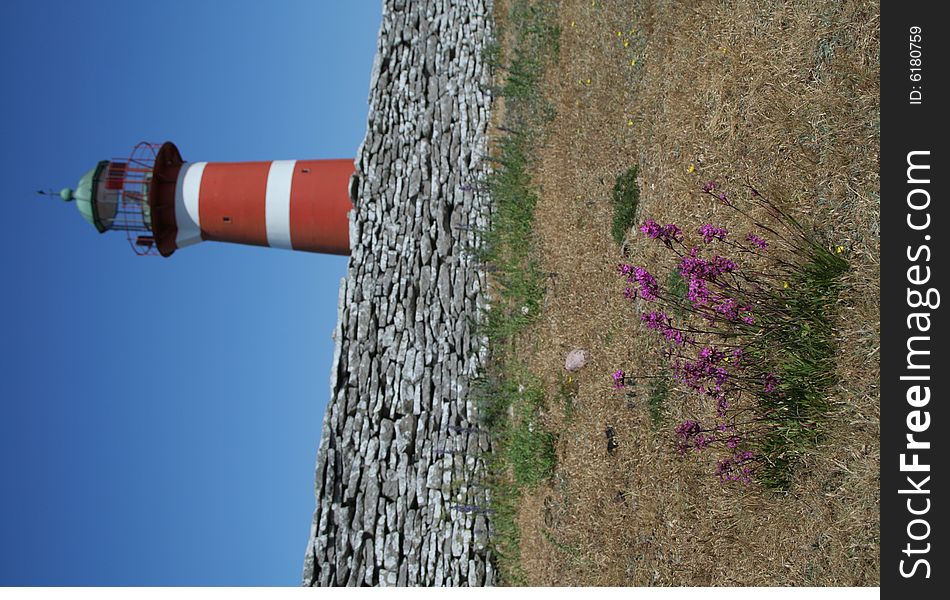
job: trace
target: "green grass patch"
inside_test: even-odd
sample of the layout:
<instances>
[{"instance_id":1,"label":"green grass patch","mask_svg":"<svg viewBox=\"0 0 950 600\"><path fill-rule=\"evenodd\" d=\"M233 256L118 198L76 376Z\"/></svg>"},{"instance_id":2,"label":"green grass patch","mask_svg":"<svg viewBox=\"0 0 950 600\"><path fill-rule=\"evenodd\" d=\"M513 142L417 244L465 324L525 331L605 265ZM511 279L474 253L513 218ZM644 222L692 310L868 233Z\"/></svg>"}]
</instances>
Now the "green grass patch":
<instances>
[{"instance_id":1,"label":"green grass patch","mask_svg":"<svg viewBox=\"0 0 950 600\"><path fill-rule=\"evenodd\" d=\"M482 420L492 431L495 443L494 454L503 461L497 465L504 471L510 470L514 484L520 487L530 487L536 485L552 475L555 463L555 436L544 428L541 422L541 412L545 405L545 394L540 382L523 367L510 362L505 371L490 371L475 382L472 392L479 406Z\"/></svg>"},{"instance_id":2,"label":"green grass patch","mask_svg":"<svg viewBox=\"0 0 950 600\"><path fill-rule=\"evenodd\" d=\"M668 397L670 388L670 376L665 370L659 373L659 377L650 380L649 386L650 388L649 392L648 405L651 423L656 430L663 425L664 421L665 409L666 401Z\"/></svg>"},{"instance_id":3,"label":"green grass patch","mask_svg":"<svg viewBox=\"0 0 950 600\"><path fill-rule=\"evenodd\" d=\"M688 289L688 285L685 279L683 278L678 269L673 269L669 274L667 281L667 288L672 295L684 303L687 299ZM685 312L681 305L674 305L673 314L681 318L685 316Z\"/></svg>"},{"instance_id":4,"label":"green grass patch","mask_svg":"<svg viewBox=\"0 0 950 600\"><path fill-rule=\"evenodd\" d=\"M638 172L638 166L633 166L624 173L617 177L613 190L612 199L613 218L612 223L612 234L616 244L622 244L628 230L634 225L639 202L640 191L636 180Z\"/></svg>"},{"instance_id":5,"label":"green grass patch","mask_svg":"<svg viewBox=\"0 0 950 600\"><path fill-rule=\"evenodd\" d=\"M811 258L803 267L776 302L783 302L790 316L788 321L792 326L776 327L768 343L782 349L779 353L762 353L778 359L771 364L779 382L778 393L759 396L760 413L769 415L770 431L757 442L759 455L765 458L755 477L770 489L788 490L795 467L803 456L819 441L821 423L829 408L827 391L836 384L835 346L829 308L835 305L840 287L840 278L848 269L848 262L824 248L815 246L810 254Z\"/></svg>"},{"instance_id":6,"label":"green grass patch","mask_svg":"<svg viewBox=\"0 0 950 600\"><path fill-rule=\"evenodd\" d=\"M544 394L538 382L525 379L526 383L519 384L519 392L513 403L516 414L504 442L505 450L516 483L523 487L532 487L542 482L553 474L556 459L555 454L554 435L544 429L540 421L540 412L544 405Z\"/></svg>"},{"instance_id":7,"label":"green grass patch","mask_svg":"<svg viewBox=\"0 0 950 600\"><path fill-rule=\"evenodd\" d=\"M492 531L490 544L499 579L506 585L527 585L527 579L521 566L520 555L520 530L517 520L518 507L521 497L520 489L514 486L492 484L492 512L490 516Z\"/></svg>"},{"instance_id":8,"label":"green grass patch","mask_svg":"<svg viewBox=\"0 0 950 600\"><path fill-rule=\"evenodd\" d=\"M555 436L542 427L540 412L545 403L543 388L521 365L517 347L519 334L539 316L544 295L544 280L538 264L534 235L534 213L539 196L530 174L536 150L553 115L553 106L540 91L545 70L556 63L559 47L558 6L556 2L513 0L505 23L512 35L498 31L498 39L513 39L512 48L492 45L483 56L496 72L495 94L504 98L504 121L499 128L502 134L493 140L492 169L484 182L492 201L491 225L478 249L479 260L491 269L491 307L481 325L481 331L488 339L490 362L473 389L482 420L493 436L493 454L488 466L492 500L493 552L500 585L520 585L526 581L520 563L520 535L515 514L522 492L552 476L555 465Z\"/></svg>"},{"instance_id":9,"label":"green grass patch","mask_svg":"<svg viewBox=\"0 0 950 600\"><path fill-rule=\"evenodd\" d=\"M493 432L496 458L504 459L502 471L510 469L517 486L533 486L550 476L554 467L554 436L541 425L541 412L545 405L545 395L540 383L522 366L512 361L500 368L489 370L476 380L472 390L473 397L478 404L482 421Z\"/></svg>"},{"instance_id":10,"label":"green grass patch","mask_svg":"<svg viewBox=\"0 0 950 600\"><path fill-rule=\"evenodd\" d=\"M537 318L544 292L543 277L537 265L533 229L535 208L538 201L538 194L529 172L535 148L546 124L553 116L550 104L541 94L540 87L544 69L556 57L559 28L549 24L555 13L550 4L534 5L523 0L513 3L509 24L517 32L517 41L505 81L496 92L506 99L504 133L497 141L491 160L494 168L485 181L492 200L491 228L484 236L480 259L492 267L494 304L489 314L485 332L493 349L506 345L508 340Z\"/></svg>"},{"instance_id":11,"label":"green grass patch","mask_svg":"<svg viewBox=\"0 0 950 600\"><path fill-rule=\"evenodd\" d=\"M526 582L520 565L520 531L517 525L517 507L523 491L539 484L552 476L556 462L556 436L541 425L541 412L545 405L545 394L540 382L528 373L526 369L512 360L487 371L475 384L472 392L480 407L482 418L493 434L493 453L488 463L488 478L492 501L491 521L494 533L491 543L500 578L506 585L522 585Z\"/></svg>"}]
</instances>

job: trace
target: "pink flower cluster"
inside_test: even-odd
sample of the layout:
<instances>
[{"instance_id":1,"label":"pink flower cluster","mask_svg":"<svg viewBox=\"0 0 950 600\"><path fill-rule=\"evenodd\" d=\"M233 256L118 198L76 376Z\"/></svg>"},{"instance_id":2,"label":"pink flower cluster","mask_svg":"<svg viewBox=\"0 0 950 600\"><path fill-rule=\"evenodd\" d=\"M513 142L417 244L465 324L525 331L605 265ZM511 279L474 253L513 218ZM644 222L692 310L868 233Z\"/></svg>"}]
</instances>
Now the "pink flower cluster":
<instances>
[{"instance_id":1,"label":"pink flower cluster","mask_svg":"<svg viewBox=\"0 0 950 600\"><path fill-rule=\"evenodd\" d=\"M674 374L678 380L691 388L714 398L718 401L724 400L723 385L730 379L730 374L725 365L726 353L711 346L706 346L700 350L696 359L692 361L674 361ZM729 407L727 403L724 408Z\"/></svg>"},{"instance_id":2,"label":"pink flower cluster","mask_svg":"<svg viewBox=\"0 0 950 600\"><path fill-rule=\"evenodd\" d=\"M750 483L752 475L752 464L756 457L751 451L740 451L735 453L732 457L720 460L717 465L715 473L718 475L721 481L736 481L744 483Z\"/></svg>"},{"instance_id":3,"label":"pink flower cluster","mask_svg":"<svg viewBox=\"0 0 950 600\"><path fill-rule=\"evenodd\" d=\"M777 377L772 373L766 373L763 377L763 391L767 394L774 392L778 386L779 381Z\"/></svg>"},{"instance_id":4,"label":"pink flower cluster","mask_svg":"<svg viewBox=\"0 0 950 600\"><path fill-rule=\"evenodd\" d=\"M625 386L625 370L619 369L612 374L613 387L617 389L623 389Z\"/></svg>"},{"instance_id":5,"label":"pink flower cluster","mask_svg":"<svg viewBox=\"0 0 950 600\"><path fill-rule=\"evenodd\" d=\"M714 310L723 316L726 320L735 321L739 320L748 325L754 325L754 318L751 312L752 308L748 305L739 305L737 301L733 298L727 297L717 297L716 302L713 306Z\"/></svg>"},{"instance_id":6,"label":"pink flower cluster","mask_svg":"<svg viewBox=\"0 0 950 600\"><path fill-rule=\"evenodd\" d=\"M640 297L647 301L652 301L656 299L659 291L659 285L655 277L644 268L621 263L618 268L621 275L625 277L628 283L637 285ZM624 292L624 298L631 300L637 296L637 289L627 287Z\"/></svg>"},{"instance_id":7,"label":"pink flower cluster","mask_svg":"<svg viewBox=\"0 0 950 600\"><path fill-rule=\"evenodd\" d=\"M698 256L698 248L693 247L687 255L681 258L679 269L680 274L687 282L687 297L695 309L711 308L713 312L707 314L707 320L714 321L717 314L729 321L741 321L748 325L754 324L751 305L740 305L736 299L712 291L710 286L721 287L719 282L723 275L735 272L739 267L731 259L718 255L706 260Z\"/></svg>"},{"instance_id":8,"label":"pink flower cluster","mask_svg":"<svg viewBox=\"0 0 950 600\"><path fill-rule=\"evenodd\" d=\"M640 231L647 235L650 239L658 239L670 247L673 241L682 242L682 230L676 225L672 223L660 226L654 219L649 219L640 226Z\"/></svg>"},{"instance_id":9,"label":"pink flower cluster","mask_svg":"<svg viewBox=\"0 0 950 600\"><path fill-rule=\"evenodd\" d=\"M715 238L723 242L728 232L727 228L715 226L711 224L705 224L700 227L698 231L703 237L705 244L710 244Z\"/></svg>"},{"instance_id":10,"label":"pink flower cluster","mask_svg":"<svg viewBox=\"0 0 950 600\"><path fill-rule=\"evenodd\" d=\"M717 255L710 259L703 259L698 256L699 250L697 247L692 247L688 255L682 257L680 264L680 274L685 278L695 277L708 281L713 281L725 274L734 272L738 267L736 263L730 259Z\"/></svg>"},{"instance_id":11,"label":"pink flower cluster","mask_svg":"<svg viewBox=\"0 0 950 600\"><path fill-rule=\"evenodd\" d=\"M750 242L754 247L761 249L766 249L769 245L767 241L760 237L751 233L746 236L746 241Z\"/></svg>"},{"instance_id":12,"label":"pink flower cluster","mask_svg":"<svg viewBox=\"0 0 950 600\"><path fill-rule=\"evenodd\" d=\"M721 481L750 483L760 464L767 465L766 459L752 452L762 432L774 428L775 416L768 412L760 413L761 403L770 393L772 399L781 399L788 382L782 383L773 371L777 368L768 362L769 348L763 346L773 314L771 305L756 283L764 271L742 268L732 259L706 248L717 241L736 249L744 259L756 254L764 260L769 258L761 251L769 248L769 241L752 233L737 237L725 227L710 223L703 224L695 231L703 240L684 244L684 231L673 223L662 225L649 218L638 229L649 238L661 241L677 256L676 268L683 282L672 272L669 289L661 290L656 278L644 268L627 264L617 265L627 284L624 294L625 299L660 300L663 310L641 311L640 321L666 339L663 350L673 377L691 395L700 395L701 417L713 422L712 409L715 405L715 425L705 428L696 420L685 420L675 428L677 449L682 453L714 448L719 460L715 471ZM721 203L732 206L731 202L715 181L708 181L701 189ZM625 372L619 369L612 376L614 388L625 387ZM709 326L699 325L705 319Z\"/></svg>"},{"instance_id":13,"label":"pink flower cluster","mask_svg":"<svg viewBox=\"0 0 950 600\"><path fill-rule=\"evenodd\" d=\"M691 448L698 450L703 450L717 440L714 435L707 435L698 422L693 420L687 420L676 427L675 431L678 438L679 438L678 449L682 454Z\"/></svg>"},{"instance_id":14,"label":"pink flower cluster","mask_svg":"<svg viewBox=\"0 0 950 600\"><path fill-rule=\"evenodd\" d=\"M650 329L657 330L661 334L669 341L681 346L688 342L692 344L692 340L687 338L682 331L672 325L672 320L664 312L655 310L648 313L641 313L641 321Z\"/></svg>"}]
</instances>

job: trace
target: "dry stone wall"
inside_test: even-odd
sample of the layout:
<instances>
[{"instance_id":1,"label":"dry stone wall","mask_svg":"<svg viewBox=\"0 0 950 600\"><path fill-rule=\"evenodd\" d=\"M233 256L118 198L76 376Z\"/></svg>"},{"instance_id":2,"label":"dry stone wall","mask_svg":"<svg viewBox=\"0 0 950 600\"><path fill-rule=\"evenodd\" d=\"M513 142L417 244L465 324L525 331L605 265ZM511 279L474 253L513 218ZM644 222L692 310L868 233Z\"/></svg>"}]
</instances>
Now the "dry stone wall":
<instances>
[{"instance_id":1,"label":"dry stone wall","mask_svg":"<svg viewBox=\"0 0 950 600\"><path fill-rule=\"evenodd\" d=\"M480 428L468 388L484 357L484 342L472 330L485 300L485 279L471 255L476 233L487 225L488 199L476 184L483 174L491 97L483 49L492 36L491 0L385 0L370 88L368 131L356 159L357 172L349 190L356 206L350 217L351 258L340 292L329 405L324 419L316 471L316 508L305 558L303 585L491 585L492 571L488 549L487 493L480 483L490 440Z\"/></svg>"}]
</instances>

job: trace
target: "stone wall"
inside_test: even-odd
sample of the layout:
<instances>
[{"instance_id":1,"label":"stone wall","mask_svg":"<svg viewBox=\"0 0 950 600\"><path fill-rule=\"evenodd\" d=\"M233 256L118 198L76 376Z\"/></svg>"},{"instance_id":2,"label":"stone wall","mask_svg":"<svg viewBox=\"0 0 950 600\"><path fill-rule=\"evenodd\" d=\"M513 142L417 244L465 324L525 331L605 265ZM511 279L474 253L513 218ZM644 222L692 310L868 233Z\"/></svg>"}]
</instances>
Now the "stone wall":
<instances>
[{"instance_id":1,"label":"stone wall","mask_svg":"<svg viewBox=\"0 0 950 600\"><path fill-rule=\"evenodd\" d=\"M472 258L474 232L487 226L488 199L475 184L483 174L490 103L489 78L481 52L492 36L491 0L386 0L371 81L367 134L357 156L351 191L355 206L350 225L352 252L340 293L329 405L324 419L316 471L316 508L304 564L303 585L491 585L492 571L486 546L489 532L486 492L479 482L490 440L479 428L475 406L468 396L469 382L484 358L484 342L473 333L474 320L485 302L485 279Z\"/></svg>"}]
</instances>

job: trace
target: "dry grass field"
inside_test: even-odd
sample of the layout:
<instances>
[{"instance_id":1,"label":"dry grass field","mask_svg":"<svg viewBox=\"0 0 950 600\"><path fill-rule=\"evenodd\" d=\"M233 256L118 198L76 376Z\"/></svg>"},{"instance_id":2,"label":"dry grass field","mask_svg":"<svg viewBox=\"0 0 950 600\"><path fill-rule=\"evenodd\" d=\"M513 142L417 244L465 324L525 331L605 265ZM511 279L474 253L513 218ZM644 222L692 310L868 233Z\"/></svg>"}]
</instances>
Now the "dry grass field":
<instances>
[{"instance_id":1,"label":"dry grass field","mask_svg":"<svg viewBox=\"0 0 950 600\"><path fill-rule=\"evenodd\" d=\"M608 0L562 0L555 16L560 27L558 63L546 71L542 92L555 111L530 173L538 191L534 228L539 267L548 277L538 319L518 336L518 352L546 392L539 420L556 438L556 463L552 477L520 494L516 509L523 582L531 585L794 586L866 586L879 584L879 8L877 2L851 1L778 2L756 1L691 2ZM632 400L612 388L610 374L619 368L640 374L661 369L655 337L640 324L637 313L624 298L615 266L623 260L655 265L662 248L630 230L622 247L611 237L611 195L617 176L638 165L640 196L636 222L731 223L732 215L699 194L703 181L714 179L737 190L748 181L842 251L851 267L831 314L835 325L837 378L821 440L796 472L788 492L774 492L759 485L721 484L706 464L674 452L673 425L687 417L679 389L671 390L662 407L663 425L655 426L643 394ZM568 380L563 357L575 347L589 350L588 364ZM605 430L610 427L618 447L608 454Z\"/></svg>"}]
</instances>

